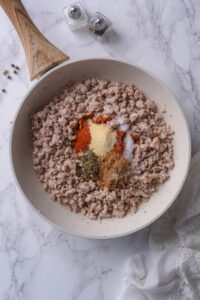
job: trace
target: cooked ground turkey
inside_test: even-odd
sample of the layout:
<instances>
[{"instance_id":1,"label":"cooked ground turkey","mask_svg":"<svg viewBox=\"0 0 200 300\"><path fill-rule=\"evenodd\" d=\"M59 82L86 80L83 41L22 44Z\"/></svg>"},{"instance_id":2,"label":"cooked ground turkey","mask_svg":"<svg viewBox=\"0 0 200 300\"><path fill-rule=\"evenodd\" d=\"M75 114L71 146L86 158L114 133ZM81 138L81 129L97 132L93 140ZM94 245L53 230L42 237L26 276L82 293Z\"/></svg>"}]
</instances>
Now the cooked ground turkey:
<instances>
[{"instance_id":1,"label":"cooked ground turkey","mask_svg":"<svg viewBox=\"0 0 200 300\"><path fill-rule=\"evenodd\" d=\"M81 213L92 219L116 217L124 217L127 213L136 211L139 204L149 199L156 190L158 185L165 182L169 177L169 171L174 167L173 154L173 131L165 122L162 114L158 112L157 107L153 101L146 99L142 92L133 85L114 81L102 80L93 78L67 85L60 96L56 97L47 105L39 111L33 114L32 121L33 167L40 181L43 185L46 191L52 195L54 200L58 201L69 208L72 212ZM132 175L124 188L118 188L111 190L107 188L98 188L93 181L84 182L84 179L76 175L76 166L79 160L79 154L76 153L72 146L75 136L76 128L78 119L82 118L85 112L93 112L96 114L107 114L111 115L112 119L109 124L113 129L119 127L118 116L131 131L138 133L140 143L136 144L133 150L133 158L132 162L133 168Z\"/></svg>"}]
</instances>

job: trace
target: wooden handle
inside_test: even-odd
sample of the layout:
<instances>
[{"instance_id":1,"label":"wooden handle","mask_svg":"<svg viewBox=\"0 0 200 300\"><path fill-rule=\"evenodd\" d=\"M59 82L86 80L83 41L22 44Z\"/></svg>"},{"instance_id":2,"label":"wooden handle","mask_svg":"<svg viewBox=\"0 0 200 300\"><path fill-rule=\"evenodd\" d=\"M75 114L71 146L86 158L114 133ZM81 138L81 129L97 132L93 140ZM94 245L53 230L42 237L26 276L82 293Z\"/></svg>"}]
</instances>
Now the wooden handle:
<instances>
[{"instance_id":1,"label":"wooden handle","mask_svg":"<svg viewBox=\"0 0 200 300\"><path fill-rule=\"evenodd\" d=\"M27 60L30 75L30 79L32 80L40 76L48 70L57 65L70 58L62 52L49 42L41 33L36 27L31 20L24 7L20 0L0 0L0 4L12 22L14 26L18 33L24 48Z\"/></svg>"}]
</instances>

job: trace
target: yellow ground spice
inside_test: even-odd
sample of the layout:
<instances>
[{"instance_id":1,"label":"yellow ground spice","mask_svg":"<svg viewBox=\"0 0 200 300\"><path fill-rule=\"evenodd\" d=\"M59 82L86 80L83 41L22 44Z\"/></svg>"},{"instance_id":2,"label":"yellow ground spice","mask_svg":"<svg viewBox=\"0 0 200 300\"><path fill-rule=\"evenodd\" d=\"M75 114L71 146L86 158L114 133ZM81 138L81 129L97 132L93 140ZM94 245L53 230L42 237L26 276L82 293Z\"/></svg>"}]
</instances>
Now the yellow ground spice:
<instances>
[{"instance_id":1,"label":"yellow ground spice","mask_svg":"<svg viewBox=\"0 0 200 300\"><path fill-rule=\"evenodd\" d=\"M121 155L113 151L109 151L108 153L99 159L100 161L100 167L101 171L100 178L101 178L97 183L99 187L107 187L110 189L124 187L128 180L128 175L125 175L130 172L131 168L131 166L130 161Z\"/></svg>"},{"instance_id":2,"label":"yellow ground spice","mask_svg":"<svg viewBox=\"0 0 200 300\"><path fill-rule=\"evenodd\" d=\"M112 129L106 124L99 124L93 123L92 120L89 124L91 138L91 142L89 146L89 149L93 151L97 156L102 156L112 149L116 141L116 131L115 131Z\"/></svg>"}]
</instances>

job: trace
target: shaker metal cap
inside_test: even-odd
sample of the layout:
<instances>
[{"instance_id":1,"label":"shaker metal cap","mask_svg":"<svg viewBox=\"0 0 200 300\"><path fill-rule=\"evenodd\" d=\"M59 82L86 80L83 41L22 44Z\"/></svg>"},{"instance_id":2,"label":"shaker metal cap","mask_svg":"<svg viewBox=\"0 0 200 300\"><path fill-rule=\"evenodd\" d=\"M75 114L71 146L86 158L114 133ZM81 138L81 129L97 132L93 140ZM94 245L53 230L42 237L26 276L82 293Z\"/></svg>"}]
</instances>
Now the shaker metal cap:
<instances>
[{"instance_id":1,"label":"shaker metal cap","mask_svg":"<svg viewBox=\"0 0 200 300\"><path fill-rule=\"evenodd\" d=\"M77 30L86 27L88 24L88 17L86 12L84 8L80 2L74 2L76 3L72 3L64 8L64 15L68 25L71 30Z\"/></svg>"},{"instance_id":2,"label":"shaker metal cap","mask_svg":"<svg viewBox=\"0 0 200 300\"><path fill-rule=\"evenodd\" d=\"M112 24L110 20L102 14L100 12L96 12L94 16L91 20L89 24L89 31L97 38L101 39L108 31L111 27Z\"/></svg>"},{"instance_id":3,"label":"shaker metal cap","mask_svg":"<svg viewBox=\"0 0 200 300\"><path fill-rule=\"evenodd\" d=\"M79 6L75 4L73 4L69 6L68 11L68 16L73 19L77 19L80 18L81 14L81 10Z\"/></svg>"}]
</instances>

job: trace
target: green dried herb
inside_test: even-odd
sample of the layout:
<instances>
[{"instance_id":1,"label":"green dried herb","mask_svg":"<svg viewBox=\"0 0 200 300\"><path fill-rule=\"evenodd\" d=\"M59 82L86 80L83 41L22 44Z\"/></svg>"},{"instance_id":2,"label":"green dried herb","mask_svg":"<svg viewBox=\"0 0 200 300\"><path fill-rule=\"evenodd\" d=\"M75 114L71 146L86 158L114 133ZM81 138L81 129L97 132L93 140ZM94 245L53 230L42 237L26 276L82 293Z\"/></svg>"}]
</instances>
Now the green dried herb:
<instances>
[{"instance_id":1,"label":"green dried herb","mask_svg":"<svg viewBox=\"0 0 200 300\"><path fill-rule=\"evenodd\" d=\"M99 179L100 169L100 167L98 157L94 152L90 151L89 151L85 153L84 153L80 160L81 161L81 165L77 166L77 174L78 176L82 176L86 179L84 180L91 180L95 181Z\"/></svg>"},{"instance_id":2,"label":"green dried herb","mask_svg":"<svg viewBox=\"0 0 200 300\"><path fill-rule=\"evenodd\" d=\"M79 178L82 174L82 168L80 164L78 162L76 165L76 174Z\"/></svg>"}]
</instances>

